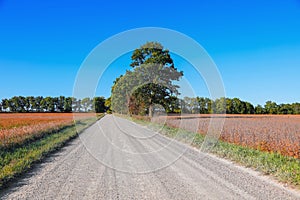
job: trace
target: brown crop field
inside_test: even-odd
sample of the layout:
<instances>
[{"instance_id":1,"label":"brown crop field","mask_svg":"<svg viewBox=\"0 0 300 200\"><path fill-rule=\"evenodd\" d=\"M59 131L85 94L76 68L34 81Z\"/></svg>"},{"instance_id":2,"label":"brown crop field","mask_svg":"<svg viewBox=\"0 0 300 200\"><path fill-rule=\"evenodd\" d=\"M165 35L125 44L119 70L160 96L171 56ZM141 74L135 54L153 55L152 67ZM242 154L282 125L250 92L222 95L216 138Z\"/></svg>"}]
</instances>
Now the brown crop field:
<instances>
[{"instance_id":1,"label":"brown crop field","mask_svg":"<svg viewBox=\"0 0 300 200\"><path fill-rule=\"evenodd\" d=\"M221 121L225 118L224 126L221 134L220 139L224 141L265 151L272 152L278 152L278 153L296 158L300 158L300 115L225 115L185 115L183 116L168 116L166 120L161 117L157 119L157 122L165 121L166 124L172 127L179 127L192 131L198 126L197 131L201 134L207 133L211 117Z\"/></svg>"},{"instance_id":2,"label":"brown crop field","mask_svg":"<svg viewBox=\"0 0 300 200\"><path fill-rule=\"evenodd\" d=\"M19 144L28 139L36 137L44 133L51 132L58 130L63 127L69 125L73 123L73 113L0 113L0 147L5 147L14 144ZM92 113L83 113L81 114L76 114L76 119L91 117Z\"/></svg>"}]
</instances>

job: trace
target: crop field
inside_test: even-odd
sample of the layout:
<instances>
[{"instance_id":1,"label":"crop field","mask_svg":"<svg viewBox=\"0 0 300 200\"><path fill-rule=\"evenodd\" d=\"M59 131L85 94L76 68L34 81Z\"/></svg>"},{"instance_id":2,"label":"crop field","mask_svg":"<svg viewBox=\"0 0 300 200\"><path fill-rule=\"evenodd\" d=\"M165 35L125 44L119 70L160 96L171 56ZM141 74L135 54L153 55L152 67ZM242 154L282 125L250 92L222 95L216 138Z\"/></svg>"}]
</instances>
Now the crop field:
<instances>
[{"instance_id":1,"label":"crop field","mask_svg":"<svg viewBox=\"0 0 300 200\"><path fill-rule=\"evenodd\" d=\"M211 117L213 117L220 121L225 118L225 122L220 138L221 140L232 143L268 152L275 152L296 158L300 158L300 115L225 115L185 115L183 116L169 116L165 120L163 116L155 120L158 122L164 122L169 126L178 128L179 126L184 129L192 131L198 126L197 131L201 134L207 133Z\"/></svg>"},{"instance_id":2,"label":"crop field","mask_svg":"<svg viewBox=\"0 0 300 200\"><path fill-rule=\"evenodd\" d=\"M58 130L63 127L69 125L73 124L73 114L71 113L22 113L16 114L18 113L0 113L0 147L6 147L15 144L19 144L28 139L39 137L41 134L48 133ZM76 119L91 117L91 114L87 113L77 114Z\"/></svg>"},{"instance_id":3,"label":"crop field","mask_svg":"<svg viewBox=\"0 0 300 200\"><path fill-rule=\"evenodd\" d=\"M97 114L97 118L96 118L94 113L76 113L74 121L74 115L71 113L24 113L20 114L12 113L1 113L0 116L0 190L3 185L32 167L33 163L41 160L51 152L60 148L67 142L76 137L78 133L79 133L97 120L95 119L105 116L102 114ZM76 120L76 128L75 126L75 122Z\"/></svg>"}]
</instances>

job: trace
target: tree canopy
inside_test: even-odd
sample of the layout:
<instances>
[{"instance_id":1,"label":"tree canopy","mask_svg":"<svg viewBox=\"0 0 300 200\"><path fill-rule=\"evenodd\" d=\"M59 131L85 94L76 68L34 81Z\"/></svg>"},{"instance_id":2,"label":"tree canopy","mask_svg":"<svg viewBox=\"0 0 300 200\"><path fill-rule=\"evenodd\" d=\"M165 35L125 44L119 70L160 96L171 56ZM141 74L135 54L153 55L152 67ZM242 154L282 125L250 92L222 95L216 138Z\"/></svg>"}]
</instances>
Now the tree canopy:
<instances>
[{"instance_id":1,"label":"tree canopy","mask_svg":"<svg viewBox=\"0 0 300 200\"><path fill-rule=\"evenodd\" d=\"M20 96L15 96L9 99L3 99L0 103L0 112L17 112L21 113L28 112L105 112L108 108L104 105L105 99L104 97L84 98L82 100L71 97L60 96L58 97L49 97L51 96L45 97L39 96L35 97L31 96L26 97Z\"/></svg>"},{"instance_id":2,"label":"tree canopy","mask_svg":"<svg viewBox=\"0 0 300 200\"><path fill-rule=\"evenodd\" d=\"M272 101L268 101L263 105L258 105L254 106L250 103L236 98L231 99L229 98L223 98L212 100L206 97L184 97L182 100L175 96L171 96L160 101L158 104L163 105L167 113L183 113L198 114L196 113L205 114L214 114L212 113L220 114L224 113L224 109L226 106L226 113L229 114L300 114L300 103L282 104L278 104ZM0 112L76 112L107 112L109 107L111 104L111 98L98 97L78 99L71 97L66 97L62 96L58 97L26 96L28 97L19 96L15 96L9 99L5 98L0 101ZM140 95L144 93L142 86L133 92L135 93L130 97L135 99L130 101L130 108L128 109L137 112L132 114L140 114L138 111L145 115L148 112L145 105L143 105L144 101Z\"/></svg>"},{"instance_id":3,"label":"tree canopy","mask_svg":"<svg viewBox=\"0 0 300 200\"><path fill-rule=\"evenodd\" d=\"M149 114L149 116L153 116L153 106L156 104L163 106L166 110L169 109L170 99L174 99L173 97L179 94L178 90L179 86L172 83L179 80L183 76L183 72L176 69L168 50L165 50L161 44L156 42L148 42L134 51L131 57L133 70L128 70L126 74L117 79L112 89L111 103L112 109L115 112L130 114Z\"/></svg>"},{"instance_id":4,"label":"tree canopy","mask_svg":"<svg viewBox=\"0 0 300 200\"><path fill-rule=\"evenodd\" d=\"M142 65L143 64L148 64L152 63L156 64L167 65L172 68L174 68L174 64L172 59L169 53L169 50L165 49L163 49L163 47L160 43L156 42L147 42L147 43L143 45L139 48L134 51L131 57L132 61L130 65L132 67L138 67Z\"/></svg>"}]
</instances>

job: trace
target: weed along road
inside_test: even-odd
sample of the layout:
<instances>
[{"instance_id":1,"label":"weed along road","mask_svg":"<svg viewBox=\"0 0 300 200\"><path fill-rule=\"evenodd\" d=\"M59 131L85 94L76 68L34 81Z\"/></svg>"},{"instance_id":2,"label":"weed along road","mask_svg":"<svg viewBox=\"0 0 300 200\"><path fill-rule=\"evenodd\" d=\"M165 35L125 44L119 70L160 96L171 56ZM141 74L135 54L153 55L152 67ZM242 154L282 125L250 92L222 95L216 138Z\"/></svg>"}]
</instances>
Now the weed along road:
<instances>
[{"instance_id":1,"label":"weed along road","mask_svg":"<svg viewBox=\"0 0 300 200\"><path fill-rule=\"evenodd\" d=\"M300 199L297 192L290 190L266 177L254 171L235 165L230 162L202 152L186 145L167 138L147 128L122 118L111 115L107 115L80 135L80 137L74 140L60 151L51 156L12 184L0 194L2 199Z\"/></svg>"}]
</instances>

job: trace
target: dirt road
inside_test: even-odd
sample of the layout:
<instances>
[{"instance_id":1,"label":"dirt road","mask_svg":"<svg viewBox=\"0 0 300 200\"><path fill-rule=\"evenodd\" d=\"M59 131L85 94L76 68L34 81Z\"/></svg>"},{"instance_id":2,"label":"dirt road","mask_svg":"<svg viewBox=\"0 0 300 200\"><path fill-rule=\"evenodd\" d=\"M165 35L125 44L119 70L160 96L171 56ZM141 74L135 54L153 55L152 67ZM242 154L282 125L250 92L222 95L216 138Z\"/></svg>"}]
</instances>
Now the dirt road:
<instances>
[{"instance_id":1,"label":"dirt road","mask_svg":"<svg viewBox=\"0 0 300 200\"><path fill-rule=\"evenodd\" d=\"M123 119L107 115L96 124L89 128L70 144L49 158L43 163L38 165L29 173L0 194L1 199L300 199L297 193L278 184L254 171L237 166L232 163L198 151L185 145L164 137L146 128Z\"/></svg>"}]
</instances>

